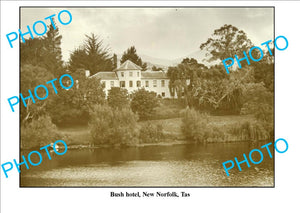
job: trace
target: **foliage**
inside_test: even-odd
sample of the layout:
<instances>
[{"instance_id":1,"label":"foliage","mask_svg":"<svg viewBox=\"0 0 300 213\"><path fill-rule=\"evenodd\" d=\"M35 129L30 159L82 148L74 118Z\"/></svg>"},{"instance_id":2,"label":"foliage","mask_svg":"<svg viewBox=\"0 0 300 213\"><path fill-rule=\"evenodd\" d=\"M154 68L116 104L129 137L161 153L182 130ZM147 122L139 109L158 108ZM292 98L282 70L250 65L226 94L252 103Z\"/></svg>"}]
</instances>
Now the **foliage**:
<instances>
[{"instance_id":1,"label":"foliage","mask_svg":"<svg viewBox=\"0 0 300 213\"><path fill-rule=\"evenodd\" d=\"M176 93L179 99L181 99L184 93L185 104L200 110L214 112L214 113L237 114L239 113L242 105L241 99L242 87L238 79L233 76L229 77L218 65L208 68L194 59L185 58L180 64L175 67L169 67L167 75L170 79L169 87L172 97Z\"/></svg>"},{"instance_id":2,"label":"foliage","mask_svg":"<svg viewBox=\"0 0 300 213\"><path fill-rule=\"evenodd\" d=\"M24 66L26 64L31 64L34 66L38 66L44 68L48 71L52 73L54 77L60 76L63 72L63 65L61 49L61 41L62 37L59 32L57 25L55 30L51 23L48 28L47 32L45 36L32 39L26 39L26 42L20 44L20 49L21 55L20 53L21 66Z\"/></svg>"},{"instance_id":3,"label":"foliage","mask_svg":"<svg viewBox=\"0 0 300 213\"><path fill-rule=\"evenodd\" d=\"M233 124L228 127L229 129L229 133L233 135L237 140L248 141L256 141L263 140L272 139L272 137L273 133L270 131L269 126L265 126L262 122L253 122L245 121L245 122L234 124Z\"/></svg>"},{"instance_id":4,"label":"foliage","mask_svg":"<svg viewBox=\"0 0 300 213\"><path fill-rule=\"evenodd\" d=\"M142 68L142 72L143 71L147 69L147 64L142 62L142 59L137 55L135 46L131 46L131 47L127 49L128 50L124 52L120 61L121 64L125 62L127 60L129 60Z\"/></svg>"},{"instance_id":5,"label":"foliage","mask_svg":"<svg viewBox=\"0 0 300 213\"><path fill-rule=\"evenodd\" d=\"M56 77L58 77L63 74L63 65L61 47L61 41L62 37L59 33L59 30L57 26L55 30L52 24L48 27L48 29L45 37L46 49L46 53L45 68L49 71Z\"/></svg>"},{"instance_id":6,"label":"foliage","mask_svg":"<svg viewBox=\"0 0 300 213\"><path fill-rule=\"evenodd\" d=\"M209 124L209 118L207 114L201 113L198 112L192 109L187 109L182 119L182 124L181 128L184 135L185 135L186 139L196 142L209 142L224 141L225 135L223 130L219 128L214 126L212 128Z\"/></svg>"},{"instance_id":7,"label":"foliage","mask_svg":"<svg viewBox=\"0 0 300 213\"><path fill-rule=\"evenodd\" d=\"M40 147L47 145L56 141L57 140L62 139L62 136L59 134L57 129L55 125L51 122L51 118L48 116L40 116L39 118L35 119L32 120L32 121L25 125L21 125L21 148L27 149L31 148Z\"/></svg>"},{"instance_id":8,"label":"foliage","mask_svg":"<svg viewBox=\"0 0 300 213\"><path fill-rule=\"evenodd\" d=\"M85 69L88 67L86 66L87 60L87 55L85 50L84 47L77 47L70 55L69 64L68 68L71 72L75 72L76 70Z\"/></svg>"},{"instance_id":9,"label":"foliage","mask_svg":"<svg viewBox=\"0 0 300 213\"><path fill-rule=\"evenodd\" d=\"M91 111L91 119L89 123L90 130L94 145L106 144L109 145L125 145L134 144L138 142L137 138L138 136L137 123L137 117L131 110L127 108L119 110L111 108L105 105L96 105Z\"/></svg>"},{"instance_id":10,"label":"foliage","mask_svg":"<svg viewBox=\"0 0 300 213\"><path fill-rule=\"evenodd\" d=\"M264 55L261 61L253 63L252 66L253 64L255 84L256 83L258 83L263 82L265 86L269 91L274 92L274 49L271 49L272 55L273 56L270 55L268 51L267 51L263 53ZM255 57L258 58L260 57Z\"/></svg>"},{"instance_id":11,"label":"foliage","mask_svg":"<svg viewBox=\"0 0 300 213\"><path fill-rule=\"evenodd\" d=\"M71 53L69 63L69 71L74 72L78 69L83 68L90 71L91 75L92 75L100 71L109 71L113 69L113 62L111 56L110 58L109 48L104 46L103 41L104 40L100 40L99 36L94 35L96 34L91 33L91 35L84 35L86 36L86 40L85 40L83 45L82 46L77 48Z\"/></svg>"},{"instance_id":12,"label":"foliage","mask_svg":"<svg viewBox=\"0 0 300 213\"><path fill-rule=\"evenodd\" d=\"M178 98L181 99L182 95L183 94L184 94L185 102L186 105L192 106L191 103L190 91L192 90L201 74L201 73L206 67L205 65L201 64L199 64L194 58L188 59L190 58L185 58L180 64L175 67L169 67L168 69L167 76L168 76L170 80L169 85L169 89L171 94L174 98L176 92Z\"/></svg>"},{"instance_id":13,"label":"foliage","mask_svg":"<svg viewBox=\"0 0 300 213\"><path fill-rule=\"evenodd\" d=\"M160 67L156 67L154 64L152 67L152 71L159 71L164 70Z\"/></svg>"},{"instance_id":14,"label":"foliage","mask_svg":"<svg viewBox=\"0 0 300 213\"><path fill-rule=\"evenodd\" d=\"M148 122L142 126L140 130L139 139L140 137L140 143L157 143L161 141L164 137L163 130L163 128L161 124L157 124L155 125L150 122Z\"/></svg>"},{"instance_id":15,"label":"foliage","mask_svg":"<svg viewBox=\"0 0 300 213\"><path fill-rule=\"evenodd\" d=\"M73 87L68 90L60 89L54 99L52 99L47 109L52 119L53 123L59 126L69 124L87 124L90 118L89 112L93 105L99 104L103 104L105 100L105 93L103 92L103 88L99 86L99 81L94 78L86 78L83 73L76 72L72 74L74 81Z\"/></svg>"},{"instance_id":16,"label":"foliage","mask_svg":"<svg viewBox=\"0 0 300 213\"><path fill-rule=\"evenodd\" d=\"M274 112L273 107L274 102L273 97L274 99L274 93L270 91L265 87L263 82L259 83L250 83L246 85L245 86L243 93L244 101L244 103L241 114L254 114L257 119L264 122L268 122L273 123L273 116Z\"/></svg>"},{"instance_id":17,"label":"foliage","mask_svg":"<svg viewBox=\"0 0 300 213\"><path fill-rule=\"evenodd\" d=\"M107 102L110 107L120 109L125 107L129 107L129 101L128 94L127 90L119 87L112 87L108 92Z\"/></svg>"},{"instance_id":18,"label":"foliage","mask_svg":"<svg viewBox=\"0 0 300 213\"><path fill-rule=\"evenodd\" d=\"M20 112L20 119L21 123L25 124L26 122L30 122L31 119L36 119L40 116L46 114L46 106L52 97L53 99L54 91L51 85L46 85L46 82L50 81L54 78L53 75L44 68L38 66L34 66L29 64L26 64L21 67L21 92L24 97L30 96L28 90L30 89L34 97L35 102L34 104L31 98L26 100L25 101L27 107L24 106L21 99L20 100L21 111ZM47 99L41 101L36 98L34 94L34 88L41 84L45 85L47 86L49 93ZM39 97L44 97L46 92L42 89L36 91Z\"/></svg>"},{"instance_id":19,"label":"foliage","mask_svg":"<svg viewBox=\"0 0 300 213\"><path fill-rule=\"evenodd\" d=\"M154 113L155 112L154 108L158 106L158 100L155 93L153 92L149 92L143 88L138 90L133 93L133 97L131 103L131 110L139 115L139 119L142 120L150 118Z\"/></svg>"},{"instance_id":20,"label":"foliage","mask_svg":"<svg viewBox=\"0 0 300 213\"><path fill-rule=\"evenodd\" d=\"M247 50L254 45L252 43L251 41L247 36L245 32L232 25L229 25L225 24L225 25L218 29L214 30L214 32L212 36L206 42L201 44L200 47L201 50L207 50L210 57L208 61L224 60L225 59L229 57L233 57L235 55L239 56L243 56L242 52Z\"/></svg>"}]
</instances>

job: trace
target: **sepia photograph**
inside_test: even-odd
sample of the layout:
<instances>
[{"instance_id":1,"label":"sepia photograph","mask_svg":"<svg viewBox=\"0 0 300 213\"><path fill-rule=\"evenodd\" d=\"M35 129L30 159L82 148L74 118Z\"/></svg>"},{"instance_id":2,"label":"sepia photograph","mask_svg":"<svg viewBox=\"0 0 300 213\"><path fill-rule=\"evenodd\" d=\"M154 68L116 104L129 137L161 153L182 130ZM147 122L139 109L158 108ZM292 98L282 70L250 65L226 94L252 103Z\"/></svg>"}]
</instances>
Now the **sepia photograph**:
<instances>
[{"instance_id":1,"label":"sepia photograph","mask_svg":"<svg viewBox=\"0 0 300 213\"><path fill-rule=\"evenodd\" d=\"M19 46L20 50L20 97L17 103L13 96L9 102L12 112L19 107L20 115L20 187L246 187L274 187L275 154L274 149L274 94L275 90L274 67L274 49L284 48L285 37L274 37L274 7L28 7L19 8L20 16ZM17 48L18 39L12 34L7 37L11 48Z\"/></svg>"}]
</instances>

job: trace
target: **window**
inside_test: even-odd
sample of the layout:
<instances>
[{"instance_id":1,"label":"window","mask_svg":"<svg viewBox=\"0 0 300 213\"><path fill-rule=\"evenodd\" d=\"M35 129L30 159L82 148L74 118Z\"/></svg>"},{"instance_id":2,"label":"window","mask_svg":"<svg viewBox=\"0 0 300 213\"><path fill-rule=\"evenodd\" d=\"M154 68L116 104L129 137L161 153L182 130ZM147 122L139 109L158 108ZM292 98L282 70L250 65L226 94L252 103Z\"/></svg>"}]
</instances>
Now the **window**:
<instances>
[{"instance_id":1,"label":"window","mask_svg":"<svg viewBox=\"0 0 300 213\"><path fill-rule=\"evenodd\" d=\"M133 81L129 81L129 87L133 87Z\"/></svg>"},{"instance_id":2,"label":"window","mask_svg":"<svg viewBox=\"0 0 300 213\"><path fill-rule=\"evenodd\" d=\"M162 97L165 97L165 92L162 92Z\"/></svg>"},{"instance_id":3,"label":"window","mask_svg":"<svg viewBox=\"0 0 300 213\"><path fill-rule=\"evenodd\" d=\"M153 87L157 87L157 80L153 80Z\"/></svg>"},{"instance_id":4,"label":"window","mask_svg":"<svg viewBox=\"0 0 300 213\"><path fill-rule=\"evenodd\" d=\"M133 75L133 73L131 72L129 72L129 76L132 77Z\"/></svg>"},{"instance_id":5,"label":"window","mask_svg":"<svg viewBox=\"0 0 300 213\"><path fill-rule=\"evenodd\" d=\"M106 88L106 81L103 81L102 84L103 87Z\"/></svg>"},{"instance_id":6,"label":"window","mask_svg":"<svg viewBox=\"0 0 300 213\"><path fill-rule=\"evenodd\" d=\"M110 81L110 86L113 87L114 87L114 81Z\"/></svg>"},{"instance_id":7,"label":"window","mask_svg":"<svg viewBox=\"0 0 300 213\"><path fill-rule=\"evenodd\" d=\"M121 77L124 77L124 72L121 72Z\"/></svg>"},{"instance_id":8,"label":"window","mask_svg":"<svg viewBox=\"0 0 300 213\"><path fill-rule=\"evenodd\" d=\"M120 87L125 87L125 81L120 81Z\"/></svg>"},{"instance_id":9,"label":"window","mask_svg":"<svg viewBox=\"0 0 300 213\"><path fill-rule=\"evenodd\" d=\"M137 77L139 77L139 72L137 72Z\"/></svg>"},{"instance_id":10,"label":"window","mask_svg":"<svg viewBox=\"0 0 300 213\"><path fill-rule=\"evenodd\" d=\"M149 81L145 81L145 87L149 87Z\"/></svg>"},{"instance_id":11,"label":"window","mask_svg":"<svg viewBox=\"0 0 300 213\"><path fill-rule=\"evenodd\" d=\"M165 87L165 80L161 80L161 87Z\"/></svg>"},{"instance_id":12,"label":"window","mask_svg":"<svg viewBox=\"0 0 300 213\"><path fill-rule=\"evenodd\" d=\"M137 81L136 83L137 87L141 87L141 81Z\"/></svg>"}]
</instances>

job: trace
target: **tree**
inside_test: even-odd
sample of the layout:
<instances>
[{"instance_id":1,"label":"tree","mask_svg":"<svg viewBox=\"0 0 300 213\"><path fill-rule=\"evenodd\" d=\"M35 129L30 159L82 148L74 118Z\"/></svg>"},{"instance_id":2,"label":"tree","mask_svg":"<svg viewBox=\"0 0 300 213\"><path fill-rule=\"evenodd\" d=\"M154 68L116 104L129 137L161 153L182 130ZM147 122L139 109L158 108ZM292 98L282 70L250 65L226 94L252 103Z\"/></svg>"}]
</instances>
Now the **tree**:
<instances>
[{"instance_id":1,"label":"tree","mask_svg":"<svg viewBox=\"0 0 300 213\"><path fill-rule=\"evenodd\" d=\"M196 59L192 58L191 59L187 58L184 58L181 63L175 67L169 67L168 69L167 76L168 76L170 80L169 85L169 89L172 96L174 97L176 92L178 98L181 99L182 95L183 93L184 95L186 105L192 106L191 105L190 100L191 102L190 92L196 84L197 81L200 76L202 71L206 68L207 68L204 64L199 64Z\"/></svg>"},{"instance_id":2,"label":"tree","mask_svg":"<svg viewBox=\"0 0 300 213\"><path fill-rule=\"evenodd\" d=\"M94 145L106 144L113 145L123 145L134 144L138 142L137 116L128 108L124 108L120 110L111 108L106 105L95 105L91 111L91 119L89 123L89 126Z\"/></svg>"},{"instance_id":3,"label":"tree","mask_svg":"<svg viewBox=\"0 0 300 213\"><path fill-rule=\"evenodd\" d=\"M61 47L61 41L62 37L59 33L59 28L54 29L53 25L51 24L50 24L47 31L46 35L44 39L45 45L46 54L45 57L45 68L48 70L56 77L60 76L63 72L63 66Z\"/></svg>"},{"instance_id":4,"label":"tree","mask_svg":"<svg viewBox=\"0 0 300 213\"><path fill-rule=\"evenodd\" d=\"M84 47L78 47L80 48L76 48L70 55L69 64L68 69L72 72L74 72L79 69L86 69L87 57L86 51L85 51Z\"/></svg>"},{"instance_id":5,"label":"tree","mask_svg":"<svg viewBox=\"0 0 300 213\"><path fill-rule=\"evenodd\" d=\"M30 64L26 64L21 66L21 92L24 97L29 95L28 89L33 93L35 87L41 84L46 85L45 83L53 79L53 74L49 72L44 68L38 66L34 66ZM48 91L49 91L48 98L45 100L40 101L36 99L34 104L31 98L26 100L25 101L27 108L20 102L21 107L20 118L22 124L28 123L33 119L37 119L41 116L46 114L46 106L49 102L49 100L54 96L54 91L51 85L47 85ZM44 90L37 90L39 97L44 97L45 95Z\"/></svg>"},{"instance_id":6,"label":"tree","mask_svg":"<svg viewBox=\"0 0 300 213\"><path fill-rule=\"evenodd\" d=\"M24 149L28 149L45 146L46 145L59 139L62 139L62 136L57 129L57 127L51 122L51 118L46 115L44 115L39 117L32 120L32 121L25 125L21 125L21 148Z\"/></svg>"},{"instance_id":7,"label":"tree","mask_svg":"<svg viewBox=\"0 0 300 213\"><path fill-rule=\"evenodd\" d=\"M263 58L258 62L256 62L250 65L253 67L254 73L255 82L258 83L263 82L266 88L270 91L274 92L274 48L271 49L272 53L272 57L267 51L262 54L264 55ZM254 56L254 57L259 58L259 57Z\"/></svg>"},{"instance_id":8,"label":"tree","mask_svg":"<svg viewBox=\"0 0 300 213\"><path fill-rule=\"evenodd\" d=\"M26 38L26 42L22 43L20 43L20 58L21 66L23 66L26 64L30 64L34 66L37 66L44 67L43 60L44 62L44 57L46 49L44 46L43 42L44 38L39 37L32 39L33 38L27 39Z\"/></svg>"},{"instance_id":9,"label":"tree","mask_svg":"<svg viewBox=\"0 0 300 213\"><path fill-rule=\"evenodd\" d=\"M100 40L99 37L92 33L91 36L86 35L85 48L88 57L87 58L87 69L90 70L91 74L94 74L100 71L105 71L112 70L112 61L109 55L109 49L108 47L104 47L103 42L103 40Z\"/></svg>"},{"instance_id":10,"label":"tree","mask_svg":"<svg viewBox=\"0 0 300 213\"><path fill-rule=\"evenodd\" d=\"M138 56L136 52L136 48L133 46L131 46L131 47L127 49L128 50L123 53L120 63L121 61L121 64L125 62L126 60L130 60L131 61L142 68L142 72L143 71L147 69L147 64L142 62L142 59Z\"/></svg>"},{"instance_id":11,"label":"tree","mask_svg":"<svg viewBox=\"0 0 300 213\"><path fill-rule=\"evenodd\" d=\"M131 103L131 110L139 115L139 119L142 120L150 118L153 114L155 110L153 109L158 106L158 100L155 93L154 92L150 92L142 88L133 93L133 97Z\"/></svg>"},{"instance_id":12,"label":"tree","mask_svg":"<svg viewBox=\"0 0 300 213\"><path fill-rule=\"evenodd\" d=\"M107 100L109 106L115 109L120 109L124 108L129 107L129 103L128 94L127 90L119 87L113 87L108 91L108 95Z\"/></svg>"},{"instance_id":13,"label":"tree","mask_svg":"<svg viewBox=\"0 0 300 213\"><path fill-rule=\"evenodd\" d=\"M213 35L206 42L201 44L200 47L201 50L208 50L207 56L209 56L208 61L216 61L220 60L220 62L225 59L229 57L234 57L235 54L240 58L244 57L243 55L243 51L247 52L248 49L253 46L253 45L250 39L248 39L247 34L243 31L232 25L225 25L220 28L215 30ZM241 64L246 63L245 61L242 61Z\"/></svg>"},{"instance_id":14,"label":"tree","mask_svg":"<svg viewBox=\"0 0 300 213\"><path fill-rule=\"evenodd\" d=\"M62 74L63 70L63 64L61 50L61 41L62 37L59 33L58 26L55 30L52 25L49 25L47 32L45 36L32 39L26 39L26 42L20 44L20 52L21 66L26 64L30 64L34 66L38 66L47 70L47 71L52 73L54 77L58 77Z\"/></svg>"},{"instance_id":15,"label":"tree","mask_svg":"<svg viewBox=\"0 0 300 213\"><path fill-rule=\"evenodd\" d=\"M79 69L77 72L72 74L74 81L74 86L68 90L61 89L58 93L48 106L47 110L52 118L53 123L60 126L68 124L76 124L85 125L89 122L90 116L90 111L94 105L102 105L105 101L105 94L102 87L99 84L99 80L92 78L86 78L85 75L84 70L79 71Z\"/></svg>"},{"instance_id":16,"label":"tree","mask_svg":"<svg viewBox=\"0 0 300 213\"><path fill-rule=\"evenodd\" d=\"M152 67L152 71L159 71L163 69L160 67L156 67L154 64Z\"/></svg>"},{"instance_id":17,"label":"tree","mask_svg":"<svg viewBox=\"0 0 300 213\"><path fill-rule=\"evenodd\" d=\"M78 69L83 68L90 71L91 75L92 75L100 71L111 71L113 68L113 64L111 56L110 58L109 48L104 46L103 41L99 37L92 33L89 37L89 35L84 35L86 36L86 40L84 41L84 45L80 47L75 49L71 54L69 61L69 68L71 72L75 72Z\"/></svg>"}]
</instances>

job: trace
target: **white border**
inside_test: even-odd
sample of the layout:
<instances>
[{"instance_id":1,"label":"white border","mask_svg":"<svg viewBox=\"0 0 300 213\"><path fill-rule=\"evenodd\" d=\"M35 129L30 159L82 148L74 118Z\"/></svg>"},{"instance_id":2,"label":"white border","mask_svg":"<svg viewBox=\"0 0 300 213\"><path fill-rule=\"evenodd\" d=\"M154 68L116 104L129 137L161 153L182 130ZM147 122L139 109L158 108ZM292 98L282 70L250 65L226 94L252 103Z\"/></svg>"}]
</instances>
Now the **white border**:
<instances>
[{"instance_id":1,"label":"white border","mask_svg":"<svg viewBox=\"0 0 300 213\"><path fill-rule=\"evenodd\" d=\"M276 154L276 188L206 188L176 189L159 189L159 191L185 191L191 194L191 198L109 198L110 191L124 191L133 192L140 191L157 192L156 188L144 189L118 189L96 188L64 188L58 189L44 188L19 188L19 176L15 169L7 180L1 173L1 211L5 213L16 212L46 213L63 212L129 212L226 212L299 212L299 182L300 178L298 162L298 157L300 149L300 144L297 133L299 128L299 108L298 91L300 91L298 80L300 76L299 68L299 38L300 2L257 2L223 2L197 2L193 1L181 2L139 2L135 1L125 2L94 2L70 2L52 1L36 2L5 2L1 1L1 163L9 161L19 156L19 132L17 112L12 113L6 99L17 94L19 90L19 58L18 47L10 48L6 39L7 33L17 30L19 26L19 6L133 6L269 6L275 6L275 25L275 36L284 35L289 39L289 48L282 52L276 52L276 93L276 121L275 126L276 138L283 137L289 142L289 150L283 154Z\"/></svg>"}]
</instances>

